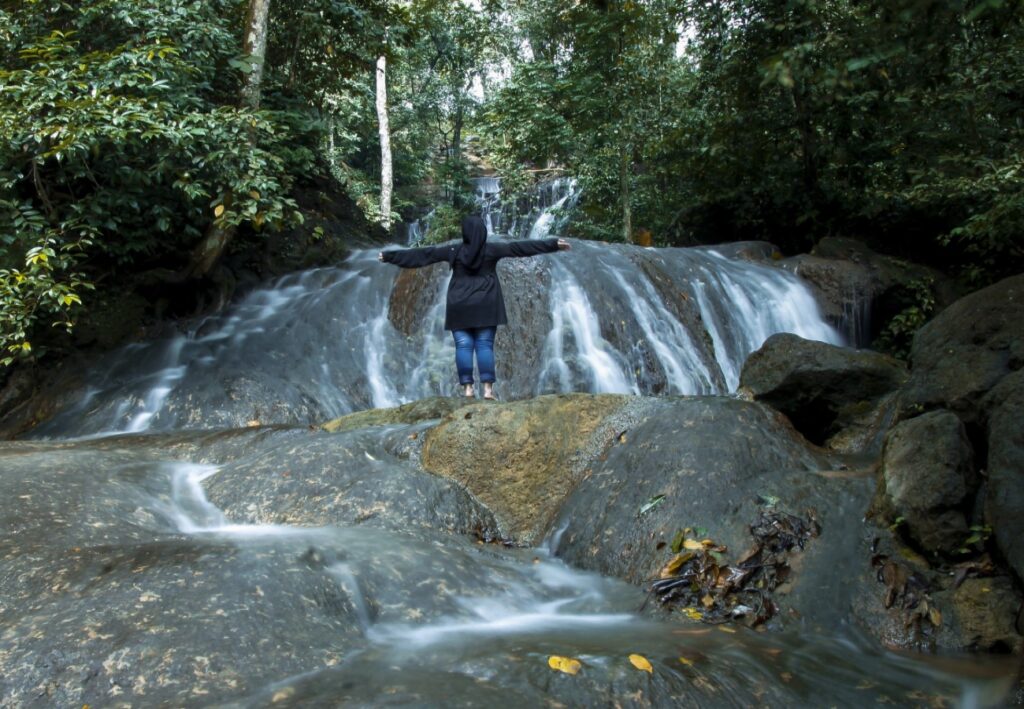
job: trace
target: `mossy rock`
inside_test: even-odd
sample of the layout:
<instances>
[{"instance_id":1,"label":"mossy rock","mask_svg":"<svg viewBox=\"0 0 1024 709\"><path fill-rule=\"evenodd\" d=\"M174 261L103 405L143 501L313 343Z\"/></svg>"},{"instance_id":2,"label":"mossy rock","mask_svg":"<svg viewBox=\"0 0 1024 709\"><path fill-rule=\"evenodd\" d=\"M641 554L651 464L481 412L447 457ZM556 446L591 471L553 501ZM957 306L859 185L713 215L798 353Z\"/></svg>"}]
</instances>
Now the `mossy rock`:
<instances>
[{"instance_id":1,"label":"mossy rock","mask_svg":"<svg viewBox=\"0 0 1024 709\"><path fill-rule=\"evenodd\" d=\"M410 424L442 418L459 409L475 402L464 398L440 397L433 397L408 403L398 407L360 411L333 420L322 425L323 429L332 433L374 426L397 424Z\"/></svg>"},{"instance_id":2,"label":"mossy rock","mask_svg":"<svg viewBox=\"0 0 1024 709\"><path fill-rule=\"evenodd\" d=\"M631 398L619 395L547 395L506 405L487 402L456 411L426 434L422 456L423 467L435 474L458 481L494 514L504 535L519 544L532 545L540 542L565 500L585 474L585 467L619 432L614 427L601 425Z\"/></svg>"}]
</instances>

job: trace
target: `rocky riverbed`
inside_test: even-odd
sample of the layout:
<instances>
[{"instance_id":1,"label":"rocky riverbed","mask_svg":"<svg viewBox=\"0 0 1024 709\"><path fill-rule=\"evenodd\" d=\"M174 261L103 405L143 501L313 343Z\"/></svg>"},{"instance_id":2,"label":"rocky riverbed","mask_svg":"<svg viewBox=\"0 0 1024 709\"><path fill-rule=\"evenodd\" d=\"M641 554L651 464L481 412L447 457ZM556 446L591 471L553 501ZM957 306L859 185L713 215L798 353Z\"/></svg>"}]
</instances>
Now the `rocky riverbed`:
<instances>
[{"instance_id":1,"label":"rocky riverbed","mask_svg":"<svg viewBox=\"0 0 1024 709\"><path fill-rule=\"evenodd\" d=\"M744 362L735 396L678 396L566 393L495 403L436 396L302 425L251 420L248 426L1 443L0 455L0 701L3 706L376 705L384 699L414 705L820 706L864 703L993 706L1012 701L1021 686L1024 464L1020 422L1024 408L1024 278L1016 276L954 303L917 334L908 366L885 356L783 334L773 335ZM576 659L579 673L567 675L551 657Z\"/></svg>"}]
</instances>

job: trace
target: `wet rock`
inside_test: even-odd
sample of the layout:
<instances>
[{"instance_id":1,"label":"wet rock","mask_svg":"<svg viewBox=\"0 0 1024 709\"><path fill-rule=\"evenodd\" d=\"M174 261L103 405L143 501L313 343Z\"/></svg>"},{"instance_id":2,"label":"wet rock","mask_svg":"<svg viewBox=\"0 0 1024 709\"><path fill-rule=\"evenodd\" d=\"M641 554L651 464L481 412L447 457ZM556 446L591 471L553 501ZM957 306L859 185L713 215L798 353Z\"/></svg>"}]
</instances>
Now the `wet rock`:
<instances>
[{"instance_id":1,"label":"wet rock","mask_svg":"<svg viewBox=\"0 0 1024 709\"><path fill-rule=\"evenodd\" d=\"M404 446L419 438L424 428L405 425L383 432L378 428L306 435L249 449L239 458L223 463L220 470L204 483L210 500L233 522L252 524L283 524L303 526L370 524L400 529L423 527L448 532L475 533L488 537L498 534L494 517L457 483L423 471L410 458Z\"/></svg>"},{"instance_id":2,"label":"wet rock","mask_svg":"<svg viewBox=\"0 0 1024 709\"><path fill-rule=\"evenodd\" d=\"M803 515L810 512L821 525L821 534L807 543L805 551L792 553L793 580L781 591L784 623L799 612L799 622L823 628L843 617L849 608L848 573L851 568L862 569L856 551L863 535L862 513L870 494L870 478L852 471L830 471L826 457L811 447L777 413L760 404L720 398L695 398L659 401L597 462L561 511L558 525L566 525L558 540L557 553L571 564L643 585L658 576L659 569L672 557L667 547L678 532L690 527L690 534L726 547L725 560L734 562L753 545L749 526L768 508Z\"/></svg>"},{"instance_id":3,"label":"wet rock","mask_svg":"<svg viewBox=\"0 0 1024 709\"><path fill-rule=\"evenodd\" d=\"M770 337L761 348L749 356L744 365L740 381L741 387L751 391L754 397L787 415L797 429L813 442L821 444L850 426L872 429L871 420L879 418L876 410L883 397L899 388L907 376L904 366L891 357L864 350L856 350L804 339L792 334L777 334Z\"/></svg>"},{"instance_id":4,"label":"wet rock","mask_svg":"<svg viewBox=\"0 0 1024 709\"><path fill-rule=\"evenodd\" d=\"M1024 274L1009 278L958 300L919 330L914 338L911 354L911 376L901 396L902 407L908 414L941 407L953 411L969 426L976 426L984 419L982 399L1006 375L1024 367L1024 282Z\"/></svg>"},{"instance_id":5,"label":"wet rock","mask_svg":"<svg viewBox=\"0 0 1024 709\"><path fill-rule=\"evenodd\" d=\"M865 405L853 407L843 421L843 428L828 439L825 444L828 449L842 454L865 455L875 458L881 453L886 435L897 417L899 409L899 391L885 395L871 406Z\"/></svg>"},{"instance_id":6,"label":"wet rock","mask_svg":"<svg viewBox=\"0 0 1024 709\"><path fill-rule=\"evenodd\" d=\"M970 497L977 485L972 451L964 426L955 415L947 411L936 411L899 423L887 436L883 455L879 495L890 519L905 524L906 532L923 550L933 553L952 553L963 546L969 532L965 512L970 508Z\"/></svg>"},{"instance_id":7,"label":"wet rock","mask_svg":"<svg viewBox=\"0 0 1024 709\"><path fill-rule=\"evenodd\" d=\"M128 705L187 705L217 701L273 677L282 677L338 663L361 632L352 603L336 580L323 570L311 569L289 550L249 549L216 542L171 541L127 546L94 547L63 551L56 546L44 562L67 583L57 590L46 589L12 613L0 632L0 695L13 706L110 706L122 701Z\"/></svg>"},{"instance_id":8,"label":"wet rock","mask_svg":"<svg viewBox=\"0 0 1024 709\"><path fill-rule=\"evenodd\" d=\"M1018 371L1004 378L985 399L983 405L988 413L988 463L985 508L987 520L992 529L994 538L1002 553L1019 578L1024 580L1024 492L1024 375L1024 371Z\"/></svg>"},{"instance_id":9,"label":"wet rock","mask_svg":"<svg viewBox=\"0 0 1024 709\"><path fill-rule=\"evenodd\" d=\"M780 263L807 282L815 291L826 318L844 333L849 341L860 347L868 346L888 320L902 309L910 284L916 281L932 282L940 307L952 302L955 296L949 280L933 269L876 253L859 240L837 237L827 237L818 242L810 254L795 256Z\"/></svg>"},{"instance_id":10,"label":"wet rock","mask_svg":"<svg viewBox=\"0 0 1024 709\"><path fill-rule=\"evenodd\" d=\"M437 300L439 289L446 288L447 277L450 273L450 267L445 263L438 263L426 268L414 269L400 269L389 298L388 319L395 328L407 336L412 336L420 326L431 308Z\"/></svg>"},{"instance_id":11,"label":"wet rock","mask_svg":"<svg viewBox=\"0 0 1024 709\"><path fill-rule=\"evenodd\" d=\"M561 256L554 255L534 258L508 258L499 263L498 274L502 286L509 323L499 328L495 338L497 393L503 399L519 398L539 393L537 376L544 366L545 340L552 326L550 302L551 292L551 260Z\"/></svg>"},{"instance_id":12,"label":"wet rock","mask_svg":"<svg viewBox=\"0 0 1024 709\"><path fill-rule=\"evenodd\" d=\"M1010 653L1024 650L1020 629L1015 627L1015 619L1021 606L1022 596L1008 576L1002 575L986 556L978 557L953 566L935 565L886 533L885 529L878 529L871 548L872 573L850 576L849 583L856 590L852 597L852 616L861 628L889 648L933 653L938 651Z\"/></svg>"},{"instance_id":13,"label":"wet rock","mask_svg":"<svg viewBox=\"0 0 1024 709\"><path fill-rule=\"evenodd\" d=\"M393 408L373 409L353 413L323 424L322 429L331 432L337 432L372 426L392 424L411 424L434 419L439 419L470 403L474 403L463 398L443 397L432 397L419 400Z\"/></svg>"},{"instance_id":14,"label":"wet rock","mask_svg":"<svg viewBox=\"0 0 1024 709\"><path fill-rule=\"evenodd\" d=\"M665 262L655 254L643 253L643 259L637 254L637 265L647 276L668 310L697 344L695 354L699 357L700 367L711 374L713 386L720 391L728 390L728 385L718 372L718 367L714 359L715 345L703 322L701 312L694 298L690 297L677 279L665 269ZM657 363L657 355L646 346L635 349L635 355L644 359L643 370L655 378L651 392L658 394L667 393L670 389L662 366ZM761 242L749 242L751 252L741 251L734 256L757 260L757 246L775 248ZM622 333L621 340L624 345L629 339L629 333Z\"/></svg>"},{"instance_id":15,"label":"wet rock","mask_svg":"<svg viewBox=\"0 0 1024 709\"><path fill-rule=\"evenodd\" d=\"M950 650L1007 653L1024 651L1024 640L1015 627L1015 619L1021 607L1022 597L1009 577L966 578L958 587L935 594L937 607L949 609L943 616L944 622L938 637L939 646Z\"/></svg>"},{"instance_id":16,"label":"wet rock","mask_svg":"<svg viewBox=\"0 0 1024 709\"><path fill-rule=\"evenodd\" d=\"M548 529L562 503L582 477L587 460L598 453L604 442L619 434L614 426L604 425L605 420L626 403L627 398L615 395L550 395L511 404L484 403L458 410L426 434L422 457L424 468L448 479L456 481L493 512L504 535L522 544L536 545Z\"/></svg>"},{"instance_id":17,"label":"wet rock","mask_svg":"<svg viewBox=\"0 0 1024 709\"><path fill-rule=\"evenodd\" d=\"M715 250L731 258L740 258L752 261L775 261L781 259L782 254L777 247L769 242L761 241L738 241L713 246Z\"/></svg>"},{"instance_id":18,"label":"wet rock","mask_svg":"<svg viewBox=\"0 0 1024 709\"><path fill-rule=\"evenodd\" d=\"M476 504L455 484L420 470L401 471L408 427L328 434L299 429L246 430L63 443L5 444L0 452L0 697L14 706L188 705L214 703L257 691L273 682L337 665L357 647L365 647L368 623L381 634L463 613L466 598L498 598L510 588L530 587L539 595L557 593L544 564L524 565L457 538L424 529L425 524L443 525L426 510L447 489L463 504ZM194 498L188 506L176 498L175 469L195 462L172 460L177 456L195 457L197 450L224 466L208 483L223 475L240 477L231 484L244 488L239 494L259 504L263 487L286 508L292 491L267 479L287 462L296 471L353 467L381 496L392 495L396 504L365 524L315 529L210 525L186 534L181 531L181 515L207 514ZM304 503L341 517L350 512L346 501L332 506L310 486L330 487L329 469L324 480L311 480L302 487ZM352 479L337 480L358 503L373 495ZM379 527L392 518L414 532L399 534ZM368 461L363 469L327 455L333 446L335 454ZM408 487L385 480L390 474Z\"/></svg>"}]
</instances>

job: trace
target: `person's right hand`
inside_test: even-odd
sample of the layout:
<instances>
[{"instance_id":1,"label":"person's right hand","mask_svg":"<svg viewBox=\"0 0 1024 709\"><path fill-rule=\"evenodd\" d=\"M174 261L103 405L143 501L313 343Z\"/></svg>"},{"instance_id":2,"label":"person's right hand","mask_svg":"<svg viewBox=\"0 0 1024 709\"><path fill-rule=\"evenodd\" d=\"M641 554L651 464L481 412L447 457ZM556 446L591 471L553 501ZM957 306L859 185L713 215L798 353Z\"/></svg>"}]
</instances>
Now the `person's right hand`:
<instances>
[{"instance_id":1,"label":"person's right hand","mask_svg":"<svg viewBox=\"0 0 1024 709\"><path fill-rule=\"evenodd\" d=\"M378 260L379 262L383 262L384 261L383 252L379 252L378 255Z\"/></svg>"},{"instance_id":2,"label":"person's right hand","mask_svg":"<svg viewBox=\"0 0 1024 709\"><path fill-rule=\"evenodd\" d=\"M571 243L563 239L559 238L557 241L558 249L565 251L571 250Z\"/></svg>"}]
</instances>

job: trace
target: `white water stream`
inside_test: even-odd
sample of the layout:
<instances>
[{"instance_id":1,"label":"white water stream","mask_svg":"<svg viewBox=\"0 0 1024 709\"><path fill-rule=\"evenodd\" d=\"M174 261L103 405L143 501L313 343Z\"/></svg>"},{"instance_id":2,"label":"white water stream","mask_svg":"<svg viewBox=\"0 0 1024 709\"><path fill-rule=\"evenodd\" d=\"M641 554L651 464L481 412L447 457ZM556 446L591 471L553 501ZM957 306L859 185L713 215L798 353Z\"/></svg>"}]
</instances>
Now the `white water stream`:
<instances>
[{"instance_id":1,"label":"white water stream","mask_svg":"<svg viewBox=\"0 0 1024 709\"><path fill-rule=\"evenodd\" d=\"M442 266L401 305L418 313L409 335L395 328L392 293L399 269L376 262L376 251L360 251L338 267L297 273L253 292L225 312L205 318L183 334L166 340L131 346L111 355L88 375L88 387L32 435L46 437L246 425L250 423L300 423L328 419L357 410L393 406L433 395L451 395L456 392L451 335L443 330L446 273ZM717 249L655 249L575 241L571 251L534 258L525 272L516 258L502 264L505 297L518 330L502 328L497 343L499 396L507 401L545 393L578 391L638 394L725 394L736 390L743 360L773 333L786 332L833 343L841 342L840 334L823 320L809 290L793 275L766 262L728 257ZM552 237L558 209L576 196L569 182L541 200L546 205L531 224L530 237ZM524 322L513 306L529 304L532 320ZM493 196L496 185L486 184L481 192Z\"/></svg>"}]
</instances>

